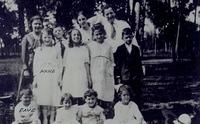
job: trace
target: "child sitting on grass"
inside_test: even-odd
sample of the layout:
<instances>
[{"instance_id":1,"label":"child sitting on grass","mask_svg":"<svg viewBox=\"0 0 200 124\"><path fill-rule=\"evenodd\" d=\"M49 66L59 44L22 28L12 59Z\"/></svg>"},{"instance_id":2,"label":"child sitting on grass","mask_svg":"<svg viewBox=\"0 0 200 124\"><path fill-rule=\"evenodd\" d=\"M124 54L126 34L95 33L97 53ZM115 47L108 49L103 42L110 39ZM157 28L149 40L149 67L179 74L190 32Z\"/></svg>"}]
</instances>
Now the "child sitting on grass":
<instances>
[{"instance_id":1,"label":"child sitting on grass","mask_svg":"<svg viewBox=\"0 0 200 124\"><path fill-rule=\"evenodd\" d=\"M26 90L22 90L21 94L20 92L21 97L21 101L16 105L14 112L14 116L15 120L12 124L41 124L40 119L39 121L38 107L36 103L32 100L33 96L32 91L29 89L24 89Z\"/></svg>"},{"instance_id":2,"label":"child sitting on grass","mask_svg":"<svg viewBox=\"0 0 200 124\"><path fill-rule=\"evenodd\" d=\"M114 107L115 115L113 119L112 120L108 120L107 119L106 124L146 124L140 111L136 103L132 101L130 101L130 95L132 94L131 89L128 85L122 85L121 87L120 85L118 92L118 96L120 97L120 101L116 103Z\"/></svg>"},{"instance_id":3,"label":"child sitting on grass","mask_svg":"<svg viewBox=\"0 0 200 124\"><path fill-rule=\"evenodd\" d=\"M62 105L64 106L58 109L57 110L56 120L54 124L78 124L78 121L76 119L76 114L78 109L76 108L79 108L75 105L72 105L73 99L72 95L70 93L66 93L62 96L61 101L61 105Z\"/></svg>"},{"instance_id":4,"label":"child sitting on grass","mask_svg":"<svg viewBox=\"0 0 200 124\"><path fill-rule=\"evenodd\" d=\"M80 107L77 114L77 119L80 123L81 124L104 124L105 119L105 115L103 114L103 110L97 103L97 92L92 89L90 89L84 93L84 98L86 103L84 105L80 106Z\"/></svg>"}]
</instances>

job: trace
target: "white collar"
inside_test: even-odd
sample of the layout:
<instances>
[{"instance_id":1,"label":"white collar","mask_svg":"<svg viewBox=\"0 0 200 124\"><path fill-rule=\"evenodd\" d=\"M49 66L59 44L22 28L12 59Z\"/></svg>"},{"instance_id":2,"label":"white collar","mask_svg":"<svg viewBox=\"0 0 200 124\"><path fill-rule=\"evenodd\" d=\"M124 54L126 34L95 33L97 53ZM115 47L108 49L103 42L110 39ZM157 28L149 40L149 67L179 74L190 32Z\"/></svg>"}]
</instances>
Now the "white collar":
<instances>
[{"instance_id":1,"label":"white collar","mask_svg":"<svg viewBox=\"0 0 200 124\"><path fill-rule=\"evenodd\" d=\"M132 44L128 45L125 43L125 45L129 53L130 54L132 50Z\"/></svg>"}]
</instances>

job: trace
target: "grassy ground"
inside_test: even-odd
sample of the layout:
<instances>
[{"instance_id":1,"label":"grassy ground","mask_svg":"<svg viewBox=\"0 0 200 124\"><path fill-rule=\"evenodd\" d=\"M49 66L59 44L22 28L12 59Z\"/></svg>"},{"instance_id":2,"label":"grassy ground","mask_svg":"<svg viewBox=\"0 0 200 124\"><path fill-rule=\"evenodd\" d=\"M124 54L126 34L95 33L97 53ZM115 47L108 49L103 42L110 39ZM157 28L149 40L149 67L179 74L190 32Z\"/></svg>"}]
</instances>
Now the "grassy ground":
<instances>
[{"instance_id":1,"label":"grassy ground","mask_svg":"<svg viewBox=\"0 0 200 124\"><path fill-rule=\"evenodd\" d=\"M0 85L1 83L0 90L0 96L3 92L3 94L7 94L9 92L16 91L16 89L18 85L20 75L20 71L22 66L20 58L19 57L17 58L12 58L4 59L0 59Z\"/></svg>"},{"instance_id":2,"label":"grassy ground","mask_svg":"<svg viewBox=\"0 0 200 124\"><path fill-rule=\"evenodd\" d=\"M21 61L19 57L12 57L14 58L10 58L0 59L0 75L2 73L6 73L16 76L20 73L21 65Z\"/></svg>"},{"instance_id":3,"label":"grassy ground","mask_svg":"<svg viewBox=\"0 0 200 124\"><path fill-rule=\"evenodd\" d=\"M200 65L198 62L192 63L172 63L172 59L159 60L148 60L142 61L146 69L146 75L144 79L143 95L145 103L142 109L143 114L145 118L148 122L148 124L163 124L165 119L163 115L168 110L178 114L184 109L185 105L189 105L191 107L189 108L192 112L192 104L195 103L192 99L200 98L200 75L199 77L200 71ZM0 89L0 93L6 93L1 91L16 92L16 88L18 84L19 77L21 68L21 63L20 58L11 58L7 59L0 59L0 85L1 83ZM12 112L9 114L12 115Z\"/></svg>"}]
</instances>

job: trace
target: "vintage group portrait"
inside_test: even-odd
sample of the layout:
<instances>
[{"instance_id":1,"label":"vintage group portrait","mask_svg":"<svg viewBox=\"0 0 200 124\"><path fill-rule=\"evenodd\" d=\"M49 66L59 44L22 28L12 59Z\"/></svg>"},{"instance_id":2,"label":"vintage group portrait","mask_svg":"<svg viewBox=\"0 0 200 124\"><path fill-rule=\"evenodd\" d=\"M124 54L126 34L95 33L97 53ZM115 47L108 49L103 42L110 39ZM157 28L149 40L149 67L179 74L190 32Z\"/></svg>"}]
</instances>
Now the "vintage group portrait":
<instances>
[{"instance_id":1,"label":"vintage group portrait","mask_svg":"<svg viewBox=\"0 0 200 124\"><path fill-rule=\"evenodd\" d=\"M0 124L200 124L200 0L0 0Z\"/></svg>"}]
</instances>

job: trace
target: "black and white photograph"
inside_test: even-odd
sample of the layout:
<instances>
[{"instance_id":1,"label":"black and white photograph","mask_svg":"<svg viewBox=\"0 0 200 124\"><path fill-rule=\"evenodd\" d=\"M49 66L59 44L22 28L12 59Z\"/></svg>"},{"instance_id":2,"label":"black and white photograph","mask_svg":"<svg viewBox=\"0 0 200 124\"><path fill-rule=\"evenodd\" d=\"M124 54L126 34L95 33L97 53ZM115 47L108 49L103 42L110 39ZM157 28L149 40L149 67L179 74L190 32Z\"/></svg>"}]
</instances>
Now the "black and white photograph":
<instances>
[{"instance_id":1,"label":"black and white photograph","mask_svg":"<svg viewBox=\"0 0 200 124\"><path fill-rule=\"evenodd\" d=\"M200 0L0 0L0 124L200 124Z\"/></svg>"}]
</instances>

